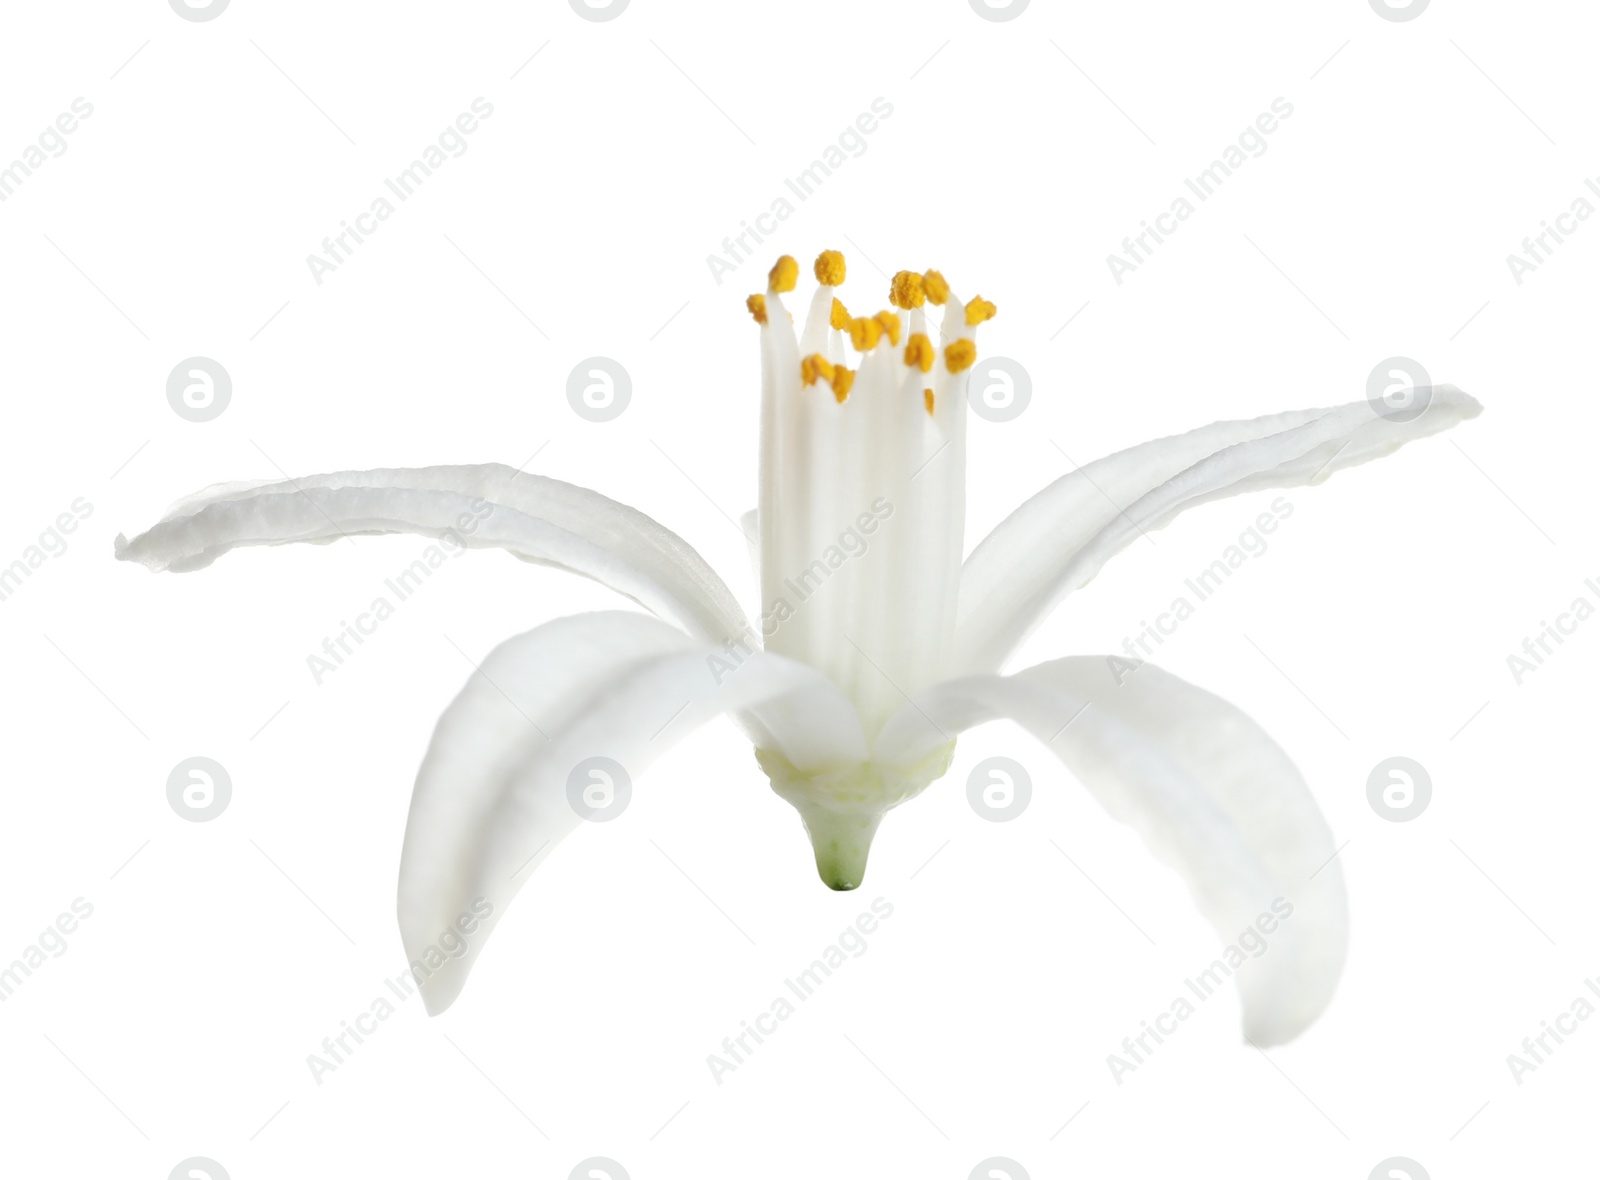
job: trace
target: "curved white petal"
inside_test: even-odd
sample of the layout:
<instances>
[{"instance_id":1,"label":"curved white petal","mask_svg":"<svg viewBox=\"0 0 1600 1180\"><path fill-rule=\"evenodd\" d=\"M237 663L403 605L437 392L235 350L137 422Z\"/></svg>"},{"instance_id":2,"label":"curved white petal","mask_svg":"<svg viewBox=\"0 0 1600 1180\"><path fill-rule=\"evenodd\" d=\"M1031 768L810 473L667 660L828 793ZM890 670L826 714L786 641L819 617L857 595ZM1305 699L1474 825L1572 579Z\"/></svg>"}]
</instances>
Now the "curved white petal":
<instances>
[{"instance_id":1,"label":"curved white petal","mask_svg":"<svg viewBox=\"0 0 1600 1180\"><path fill-rule=\"evenodd\" d=\"M1245 1035L1260 1045L1283 1043L1299 1034L1324 1010L1334 992L1345 959L1347 932L1346 896L1331 834L1303 779L1286 753L1250 718L1232 705L1147 663L1134 668L1104 657L1076 657L1039 664L1013 676L980 675L947 682L907 705L885 726L873 750L879 762L902 762L948 739L946 734L1003 716L1015 720L1053 750L1115 818L1134 827L1160 860L1179 871L1224 944L1231 944L1281 897L1293 913L1266 938L1266 950L1235 971L1243 1003Z\"/></svg>"},{"instance_id":2,"label":"curved white petal","mask_svg":"<svg viewBox=\"0 0 1600 1180\"><path fill-rule=\"evenodd\" d=\"M1064 595L1088 583L1108 559L1142 534L1163 527L1184 509L1218 498L1269 487L1288 487L1321 482L1332 472L1388 454L1406 442L1442 431L1481 412L1480 404L1457 388L1433 387L1427 409L1407 423L1379 416L1368 402L1213 424L1184 434L1152 441L1099 459L1049 485L1001 522L973 551L962 569L954 672L997 671Z\"/></svg>"},{"instance_id":3,"label":"curved white petal","mask_svg":"<svg viewBox=\"0 0 1600 1180\"><path fill-rule=\"evenodd\" d=\"M299 542L325 543L341 536L405 532L446 539L468 547L500 547L527 561L557 566L595 579L709 641L749 635L749 625L735 598L715 571L686 542L644 514L590 490L497 464L340 472L280 482L220 485L176 503L156 526L131 541L117 537L116 557L179 573L202 568L237 546Z\"/></svg>"},{"instance_id":4,"label":"curved white petal","mask_svg":"<svg viewBox=\"0 0 1600 1180\"><path fill-rule=\"evenodd\" d=\"M757 718L786 757L808 770L851 764L865 759L866 745L852 704L817 671L778 656L754 651L730 669L725 649L701 644L662 622L629 612L604 612L556 620L496 647L441 717L418 775L405 837L399 884L399 918L404 945L430 1012L437 1013L452 1003L493 926L535 866L581 821L569 800L568 782L579 762L599 756L619 763L634 783L652 761L692 729L723 711L742 710Z\"/></svg>"}]
</instances>

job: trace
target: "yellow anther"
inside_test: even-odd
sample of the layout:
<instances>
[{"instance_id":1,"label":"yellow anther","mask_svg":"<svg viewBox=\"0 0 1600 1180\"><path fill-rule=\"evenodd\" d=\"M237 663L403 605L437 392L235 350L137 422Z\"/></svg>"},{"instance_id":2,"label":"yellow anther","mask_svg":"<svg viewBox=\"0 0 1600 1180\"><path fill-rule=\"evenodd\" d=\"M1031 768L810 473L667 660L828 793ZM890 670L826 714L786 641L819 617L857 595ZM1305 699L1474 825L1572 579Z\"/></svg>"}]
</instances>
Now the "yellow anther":
<instances>
[{"instance_id":1,"label":"yellow anther","mask_svg":"<svg viewBox=\"0 0 1600 1180\"><path fill-rule=\"evenodd\" d=\"M747 298L746 304L747 308L757 323L765 325L768 321L765 295L760 294L753 294Z\"/></svg>"},{"instance_id":2,"label":"yellow anther","mask_svg":"<svg viewBox=\"0 0 1600 1180\"><path fill-rule=\"evenodd\" d=\"M769 273L769 288L779 294L795 290L798 273L798 264L792 256L784 255L779 258Z\"/></svg>"},{"instance_id":3,"label":"yellow anther","mask_svg":"<svg viewBox=\"0 0 1600 1180\"><path fill-rule=\"evenodd\" d=\"M930 388L924 388L924 402L926 410L929 415L933 415L935 402L933 390Z\"/></svg>"},{"instance_id":4,"label":"yellow anther","mask_svg":"<svg viewBox=\"0 0 1600 1180\"><path fill-rule=\"evenodd\" d=\"M830 327L836 330L849 330L852 317L841 301L836 296L833 300L830 315Z\"/></svg>"},{"instance_id":5,"label":"yellow anther","mask_svg":"<svg viewBox=\"0 0 1600 1180\"><path fill-rule=\"evenodd\" d=\"M819 377L830 382L834 378L835 368L821 354L813 354L801 359L801 373L803 384L808 387L816 383Z\"/></svg>"},{"instance_id":6,"label":"yellow anther","mask_svg":"<svg viewBox=\"0 0 1600 1180\"><path fill-rule=\"evenodd\" d=\"M936 351L929 337L922 333L913 333L908 340L904 356L905 365L917 367L924 373L931 371L936 359Z\"/></svg>"},{"instance_id":7,"label":"yellow anther","mask_svg":"<svg viewBox=\"0 0 1600 1180\"><path fill-rule=\"evenodd\" d=\"M901 326L899 316L892 311L884 310L875 314L873 318L882 328L883 332L888 336L892 346L898 346Z\"/></svg>"},{"instance_id":8,"label":"yellow anther","mask_svg":"<svg viewBox=\"0 0 1600 1180\"><path fill-rule=\"evenodd\" d=\"M922 286L928 301L938 305L943 305L946 301L950 292L949 286L940 272L929 269L922 277Z\"/></svg>"},{"instance_id":9,"label":"yellow anther","mask_svg":"<svg viewBox=\"0 0 1600 1180\"><path fill-rule=\"evenodd\" d=\"M837 286L844 281L846 273L845 259L841 252L834 250L824 250L816 259L814 265L814 274L818 282L830 286Z\"/></svg>"},{"instance_id":10,"label":"yellow anther","mask_svg":"<svg viewBox=\"0 0 1600 1180\"><path fill-rule=\"evenodd\" d=\"M965 305L965 318L967 326L975 326L992 318L996 313L995 304L976 296Z\"/></svg>"},{"instance_id":11,"label":"yellow anther","mask_svg":"<svg viewBox=\"0 0 1600 1180\"><path fill-rule=\"evenodd\" d=\"M837 366L832 369L831 385L837 402L844 403L852 387L855 376L855 372L842 366Z\"/></svg>"},{"instance_id":12,"label":"yellow anther","mask_svg":"<svg viewBox=\"0 0 1600 1180\"><path fill-rule=\"evenodd\" d=\"M877 344L882 333L882 326L876 319L858 318L851 320L849 329L853 346L861 352L868 352Z\"/></svg>"},{"instance_id":13,"label":"yellow anther","mask_svg":"<svg viewBox=\"0 0 1600 1180\"><path fill-rule=\"evenodd\" d=\"M909 271L901 271L896 273L891 281L890 298L892 304L897 308L911 309L923 306L926 297L923 287L923 280L921 276Z\"/></svg>"},{"instance_id":14,"label":"yellow anther","mask_svg":"<svg viewBox=\"0 0 1600 1180\"><path fill-rule=\"evenodd\" d=\"M945 352L946 367L950 373L958 373L971 367L976 360L976 347L972 340L958 339L946 347Z\"/></svg>"}]
</instances>

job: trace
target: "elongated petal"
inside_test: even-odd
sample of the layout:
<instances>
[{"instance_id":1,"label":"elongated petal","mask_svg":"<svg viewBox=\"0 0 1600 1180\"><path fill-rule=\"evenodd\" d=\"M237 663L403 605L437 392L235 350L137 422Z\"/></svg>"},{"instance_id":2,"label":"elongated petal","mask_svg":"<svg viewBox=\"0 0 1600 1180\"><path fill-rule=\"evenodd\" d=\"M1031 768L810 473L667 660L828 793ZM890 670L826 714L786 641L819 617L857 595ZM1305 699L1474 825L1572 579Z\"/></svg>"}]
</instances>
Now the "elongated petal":
<instances>
[{"instance_id":1,"label":"elongated petal","mask_svg":"<svg viewBox=\"0 0 1600 1180\"><path fill-rule=\"evenodd\" d=\"M1214 424L1191 432L1146 443L1097 460L1047 486L1000 523L970 555L962 572L954 672L997 671L1063 596L1089 582L1109 558L1143 534L1163 527L1183 510L1214 499L1268 487L1287 487L1318 483L1334 472L1390 453L1406 442L1442 431L1481 412L1478 402L1451 386L1432 388L1426 410L1405 423L1378 415L1368 402Z\"/></svg>"},{"instance_id":2,"label":"elongated petal","mask_svg":"<svg viewBox=\"0 0 1600 1180\"><path fill-rule=\"evenodd\" d=\"M873 754L878 761L902 762L933 748L960 729L1000 717L1012 718L1053 750L1115 818L1134 827L1158 858L1181 874L1223 943L1236 945L1260 915L1292 905L1292 914L1265 938L1266 950L1234 970L1243 1003L1245 1034L1260 1046L1288 1041L1305 1029L1331 1000L1346 956L1347 918L1344 888L1330 832L1300 773L1282 749L1240 709L1147 663L1135 667L1103 657L1074 657L1037 665L1013 676L980 675L947 682L901 710L880 733Z\"/></svg>"},{"instance_id":3,"label":"elongated petal","mask_svg":"<svg viewBox=\"0 0 1600 1180\"><path fill-rule=\"evenodd\" d=\"M201 568L238 546L300 542L324 543L346 535L409 533L447 539L467 547L500 547L527 561L560 567L595 579L709 641L749 635L749 625L735 598L712 568L686 542L644 514L590 490L497 464L338 472L282 482L218 486L178 502L158 524L131 541L117 537L116 557L179 573Z\"/></svg>"},{"instance_id":4,"label":"elongated petal","mask_svg":"<svg viewBox=\"0 0 1600 1180\"><path fill-rule=\"evenodd\" d=\"M631 612L605 612L557 620L508 641L491 653L440 719L416 782L401 863L398 912L403 941L430 1013L438 1013L454 1001L490 931L525 880L561 839L581 822L569 796L569 781L587 759L606 758L618 763L634 785L651 762L691 730L722 711L744 710L761 722L785 757L810 770L857 763L865 757L865 740L849 700L817 671L781 657L753 651L732 668L725 649L698 643L664 623ZM473 927L463 940L448 932Z\"/></svg>"},{"instance_id":5,"label":"elongated petal","mask_svg":"<svg viewBox=\"0 0 1600 1180\"><path fill-rule=\"evenodd\" d=\"M751 509L740 516L739 525L746 539L748 553L752 574L758 587L761 583L761 537L759 525L759 510Z\"/></svg>"}]
</instances>

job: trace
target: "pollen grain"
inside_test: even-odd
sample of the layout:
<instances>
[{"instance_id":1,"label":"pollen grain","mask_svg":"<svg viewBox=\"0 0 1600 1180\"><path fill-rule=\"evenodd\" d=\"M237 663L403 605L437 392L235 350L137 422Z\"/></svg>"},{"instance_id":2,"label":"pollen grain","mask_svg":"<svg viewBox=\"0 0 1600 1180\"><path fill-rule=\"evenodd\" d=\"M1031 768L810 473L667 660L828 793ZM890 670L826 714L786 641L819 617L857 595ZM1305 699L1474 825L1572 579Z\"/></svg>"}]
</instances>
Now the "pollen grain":
<instances>
[{"instance_id":1,"label":"pollen grain","mask_svg":"<svg viewBox=\"0 0 1600 1180\"><path fill-rule=\"evenodd\" d=\"M792 256L783 255L777 261L769 273L769 289L779 294L794 291L798 276L798 264Z\"/></svg>"},{"instance_id":2,"label":"pollen grain","mask_svg":"<svg viewBox=\"0 0 1600 1180\"><path fill-rule=\"evenodd\" d=\"M818 282L830 286L837 286L844 281L846 273L845 259L841 252L834 250L824 250L814 261L814 274Z\"/></svg>"},{"instance_id":3,"label":"pollen grain","mask_svg":"<svg viewBox=\"0 0 1600 1180\"><path fill-rule=\"evenodd\" d=\"M976 361L976 347L973 341L966 339L958 339L946 347L945 352L946 367L950 373L958 373L969 369Z\"/></svg>"}]
</instances>

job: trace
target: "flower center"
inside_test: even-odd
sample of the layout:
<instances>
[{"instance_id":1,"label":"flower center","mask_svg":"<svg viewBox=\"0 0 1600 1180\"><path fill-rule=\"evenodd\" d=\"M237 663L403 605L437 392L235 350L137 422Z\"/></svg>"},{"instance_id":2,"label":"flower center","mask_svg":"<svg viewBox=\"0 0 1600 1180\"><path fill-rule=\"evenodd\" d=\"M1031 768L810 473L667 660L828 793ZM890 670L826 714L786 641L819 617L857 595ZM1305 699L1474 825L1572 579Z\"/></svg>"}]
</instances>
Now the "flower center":
<instances>
[{"instance_id":1,"label":"flower center","mask_svg":"<svg viewBox=\"0 0 1600 1180\"><path fill-rule=\"evenodd\" d=\"M869 738L901 703L942 678L949 659L962 551L965 498L966 382L976 356L975 329L995 314L995 305L979 297L962 304L939 271L901 271L889 282L889 307L868 316L853 316L836 293L847 272L843 254L828 249L812 267L819 285L799 336L783 298L795 290L799 264L786 255L772 268L766 293L751 296L746 304L762 330L762 430L759 522L763 633L768 650L805 661L829 675L856 703Z\"/></svg>"}]
</instances>

